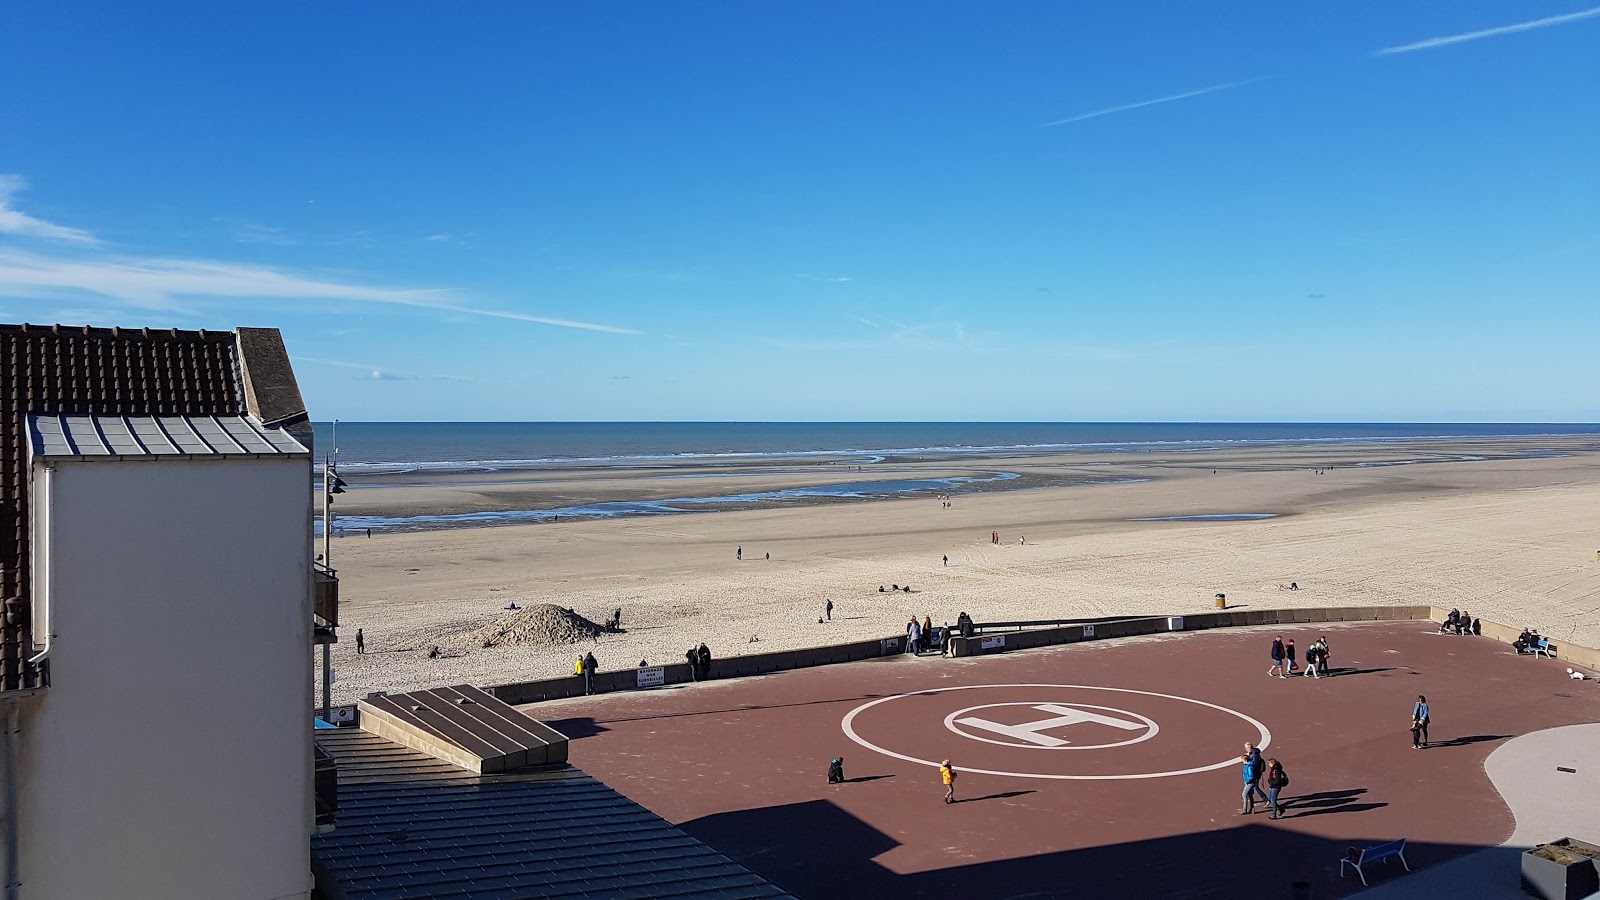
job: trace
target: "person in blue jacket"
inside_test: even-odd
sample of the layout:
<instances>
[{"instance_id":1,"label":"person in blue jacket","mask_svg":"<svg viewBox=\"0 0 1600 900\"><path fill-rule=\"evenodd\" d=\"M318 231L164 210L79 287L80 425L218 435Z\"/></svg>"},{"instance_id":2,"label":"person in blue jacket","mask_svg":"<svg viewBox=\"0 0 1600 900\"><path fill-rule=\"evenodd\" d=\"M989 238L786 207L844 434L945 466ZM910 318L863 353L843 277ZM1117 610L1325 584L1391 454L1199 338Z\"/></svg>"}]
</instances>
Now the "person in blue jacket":
<instances>
[{"instance_id":1,"label":"person in blue jacket","mask_svg":"<svg viewBox=\"0 0 1600 900\"><path fill-rule=\"evenodd\" d=\"M1253 743L1244 744L1245 752L1240 758L1242 766L1243 789L1241 795L1241 807L1240 814L1246 815L1254 812L1255 798L1259 797L1264 803L1269 800L1259 785L1263 774L1263 765L1260 753Z\"/></svg>"},{"instance_id":2,"label":"person in blue jacket","mask_svg":"<svg viewBox=\"0 0 1600 900\"><path fill-rule=\"evenodd\" d=\"M1413 750L1426 748L1428 742L1429 708L1425 696L1419 694L1413 708L1411 728Z\"/></svg>"}]
</instances>

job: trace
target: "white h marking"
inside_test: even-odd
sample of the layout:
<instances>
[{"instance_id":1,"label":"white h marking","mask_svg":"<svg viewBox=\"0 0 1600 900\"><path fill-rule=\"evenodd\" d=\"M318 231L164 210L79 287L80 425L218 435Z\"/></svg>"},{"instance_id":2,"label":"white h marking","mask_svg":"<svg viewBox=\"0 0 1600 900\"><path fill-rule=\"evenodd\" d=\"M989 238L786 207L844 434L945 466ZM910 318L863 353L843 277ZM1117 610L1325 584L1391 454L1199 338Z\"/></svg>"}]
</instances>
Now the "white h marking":
<instances>
[{"instance_id":1,"label":"white h marking","mask_svg":"<svg viewBox=\"0 0 1600 900\"><path fill-rule=\"evenodd\" d=\"M1128 731L1144 729L1148 727L1144 722L1132 722L1053 703L1035 705L1032 709L1053 714L1051 718L1015 725L1007 725L976 717L966 717L956 720L957 723L1046 747L1059 747L1071 742L1039 733L1048 729L1087 722L1092 722Z\"/></svg>"}]
</instances>

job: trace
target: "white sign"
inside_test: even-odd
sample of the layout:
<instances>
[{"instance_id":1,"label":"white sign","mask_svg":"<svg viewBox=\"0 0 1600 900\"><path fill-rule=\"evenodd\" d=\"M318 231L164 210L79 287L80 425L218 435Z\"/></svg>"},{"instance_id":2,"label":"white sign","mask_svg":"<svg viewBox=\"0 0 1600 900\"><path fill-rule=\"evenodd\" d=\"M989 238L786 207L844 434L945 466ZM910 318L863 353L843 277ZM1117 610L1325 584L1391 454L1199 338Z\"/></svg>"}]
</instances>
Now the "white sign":
<instances>
[{"instance_id":1,"label":"white sign","mask_svg":"<svg viewBox=\"0 0 1600 900\"><path fill-rule=\"evenodd\" d=\"M900 638L887 638L882 640L881 651L882 655L887 655L898 652L900 645Z\"/></svg>"},{"instance_id":2,"label":"white sign","mask_svg":"<svg viewBox=\"0 0 1600 900\"><path fill-rule=\"evenodd\" d=\"M1065 746L1073 742L1041 732L1084 723L1093 723L1108 726L1125 731L1150 731L1153 736L1153 723L1143 717L1133 720L1100 714L1081 708L1054 703L1032 704L1032 710L1045 713L1048 717L1018 724L1005 724L974 716L967 716L954 719L955 723L1006 737L1039 747L1054 748ZM1127 715L1123 710L1109 710Z\"/></svg>"},{"instance_id":3,"label":"white sign","mask_svg":"<svg viewBox=\"0 0 1600 900\"><path fill-rule=\"evenodd\" d=\"M1095 632L1095 627L1091 624L1087 624L1083 626L1083 638L1090 638L1094 636Z\"/></svg>"},{"instance_id":4,"label":"white sign","mask_svg":"<svg viewBox=\"0 0 1600 900\"><path fill-rule=\"evenodd\" d=\"M1168 618L1168 631L1180 631L1184 630L1184 620L1182 616L1173 616Z\"/></svg>"},{"instance_id":5,"label":"white sign","mask_svg":"<svg viewBox=\"0 0 1600 900\"><path fill-rule=\"evenodd\" d=\"M638 688L664 686L664 667L656 666L652 667L637 668L636 673L637 680L636 685Z\"/></svg>"},{"instance_id":6,"label":"white sign","mask_svg":"<svg viewBox=\"0 0 1600 900\"><path fill-rule=\"evenodd\" d=\"M352 705L333 707L329 711L328 721L333 724L350 724L356 722L356 706Z\"/></svg>"},{"instance_id":7,"label":"white sign","mask_svg":"<svg viewBox=\"0 0 1600 900\"><path fill-rule=\"evenodd\" d=\"M986 650L1003 649L1005 645L1005 635L995 635L981 638L980 643L980 650Z\"/></svg>"}]
</instances>

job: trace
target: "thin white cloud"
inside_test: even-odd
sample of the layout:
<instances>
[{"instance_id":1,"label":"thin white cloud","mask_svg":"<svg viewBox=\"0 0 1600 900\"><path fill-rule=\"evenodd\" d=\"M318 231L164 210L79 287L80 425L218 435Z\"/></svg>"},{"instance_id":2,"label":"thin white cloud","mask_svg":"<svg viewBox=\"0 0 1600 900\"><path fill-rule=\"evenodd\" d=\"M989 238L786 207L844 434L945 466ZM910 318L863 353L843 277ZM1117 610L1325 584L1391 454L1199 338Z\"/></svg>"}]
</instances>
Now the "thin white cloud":
<instances>
[{"instance_id":1,"label":"thin white cloud","mask_svg":"<svg viewBox=\"0 0 1600 900\"><path fill-rule=\"evenodd\" d=\"M34 237L96 245L99 241L90 233L84 230L59 225L30 216L14 208L11 202L14 196L26 189L27 183L23 176L12 174L0 174L0 234Z\"/></svg>"},{"instance_id":2,"label":"thin white cloud","mask_svg":"<svg viewBox=\"0 0 1600 900\"><path fill-rule=\"evenodd\" d=\"M1094 111L1071 117L1044 123L1042 127L1050 127L1079 122L1108 115L1199 96L1256 83L1262 79L1257 78L1215 85L1199 89Z\"/></svg>"},{"instance_id":3,"label":"thin white cloud","mask_svg":"<svg viewBox=\"0 0 1600 900\"><path fill-rule=\"evenodd\" d=\"M368 377L373 380L392 381L427 379L435 379L466 382L473 382L477 379L451 375L426 374L381 368L362 363L313 357L293 356L292 361L359 370L369 373Z\"/></svg>"},{"instance_id":4,"label":"thin white cloud","mask_svg":"<svg viewBox=\"0 0 1600 900\"><path fill-rule=\"evenodd\" d=\"M172 308L179 298L249 298L295 300L345 300L404 306L607 333L638 334L636 329L464 305L451 301L449 290L410 290L360 284L255 265L186 258L148 257L103 257L76 259L0 250L0 295L23 297L59 297L63 293L86 292L146 307Z\"/></svg>"},{"instance_id":5,"label":"thin white cloud","mask_svg":"<svg viewBox=\"0 0 1600 900\"><path fill-rule=\"evenodd\" d=\"M1372 56L1378 56L1412 52L1494 37L1561 25L1600 16L1600 6L1581 11L1465 33L1430 38L1407 44L1379 49L1373 52Z\"/></svg>"}]
</instances>

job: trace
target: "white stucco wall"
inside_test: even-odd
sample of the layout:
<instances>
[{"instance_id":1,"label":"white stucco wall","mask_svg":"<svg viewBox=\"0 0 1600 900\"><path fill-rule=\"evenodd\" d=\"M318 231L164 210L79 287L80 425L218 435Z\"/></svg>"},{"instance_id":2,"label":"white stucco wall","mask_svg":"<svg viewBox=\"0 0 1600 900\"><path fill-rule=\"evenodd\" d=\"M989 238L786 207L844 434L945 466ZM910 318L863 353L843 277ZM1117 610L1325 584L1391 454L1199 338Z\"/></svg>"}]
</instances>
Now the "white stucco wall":
<instances>
[{"instance_id":1,"label":"white stucco wall","mask_svg":"<svg viewBox=\"0 0 1600 900\"><path fill-rule=\"evenodd\" d=\"M48 521L52 647L49 689L24 707L20 740L21 895L25 900L130 897L262 900L306 896L310 886L308 836L312 826L310 719L311 684L309 460L240 458L219 460L60 461L46 490L42 464L34 467L35 533Z\"/></svg>"}]
</instances>

